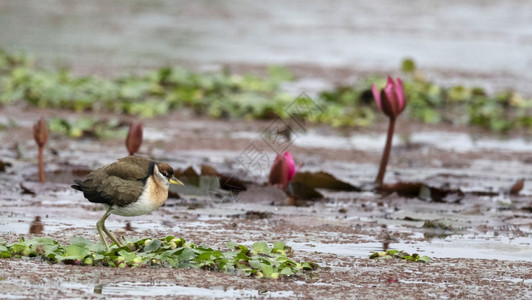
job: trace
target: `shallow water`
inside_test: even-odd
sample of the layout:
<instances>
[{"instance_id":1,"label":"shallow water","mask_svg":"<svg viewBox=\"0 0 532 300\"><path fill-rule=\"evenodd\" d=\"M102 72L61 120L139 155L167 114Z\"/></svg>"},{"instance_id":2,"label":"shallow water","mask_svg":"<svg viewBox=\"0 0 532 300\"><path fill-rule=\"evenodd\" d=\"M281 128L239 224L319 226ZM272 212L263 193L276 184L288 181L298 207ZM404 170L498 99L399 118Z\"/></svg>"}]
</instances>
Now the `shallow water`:
<instances>
[{"instance_id":1,"label":"shallow water","mask_svg":"<svg viewBox=\"0 0 532 300\"><path fill-rule=\"evenodd\" d=\"M489 150L498 151L513 151L532 152L532 141L527 138L506 138L502 137L498 139L491 137L475 137L466 133L462 133L438 131L423 131L421 132L414 132L407 137L395 136L392 142L392 146L404 146L407 142L413 144L418 144L427 147L456 152L485 151ZM347 150L381 151L385 142L386 137L386 133L376 134L367 134L355 133L349 136L331 135L327 135L321 134L315 130L309 130L303 133L297 133L293 138L293 143L298 146L308 148L342 149ZM235 132L231 134L231 138L242 138L253 139L257 137L256 132Z\"/></svg>"},{"instance_id":2,"label":"shallow water","mask_svg":"<svg viewBox=\"0 0 532 300\"><path fill-rule=\"evenodd\" d=\"M514 261L527 261L532 262L532 244L530 238L524 237L514 238L502 237L498 238L486 237L483 238L472 235L458 237L452 236L443 240L435 239L429 242L420 242L392 244L389 249L395 249L409 253L417 253L421 256L425 255L431 258L496 259ZM327 244L310 242L306 243L288 242L288 244L296 250L314 252L329 253L341 256L346 256L360 258L366 258L374 252L383 252L382 243L344 243L340 244L328 243Z\"/></svg>"},{"instance_id":3,"label":"shallow water","mask_svg":"<svg viewBox=\"0 0 532 300\"><path fill-rule=\"evenodd\" d=\"M135 282L121 281L106 283L87 283L86 280L76 280L76 277L69 280L58 280L49 281L45 279L31 281L20 279L3 279L2 282L5 286L15 286L19 289L42 289L47 290L56 289L81 293L95 296L100 295L105 297L120 298L125 296L130 297L151 297L166 296L175 297L192 295L197 298L253 298L260 297L277 298L296 297L296 292L291 290L279 291L256 290L248 289L236 288L225 286L213 286L209 288L204 288L153 281L149 283L143 282ZM8 291L0 291L0 296L4 299L19 299ZM31 267L31 261L19 261L20 267Z\"/></svg>"},{"instance_id":4,"label":"shallow water","mask_svg":"<svg viewBox=\"0 0 532 300\"><path fill-rule=\"evenodd\" d=\"M436 258L498 259L516 261L532 261L532 229L525 224L513 226L506 234L504 230L490 231L481 233L467 229L456 232L447 232L444 238L423 239L424 233L439 233L432 230L424 230L420 227L409 228L404 226L415 222L400 222L405 212L401 212L397 217L389 217L389 221L379 220L380 224L386 224L389 231L405 233L409 236L393 242L389 245L390 249L395 249ZM154 218L158 221L151 221L149 216L132 219L114 216L107 220L106 225L111 231L124 230L126 221L131 223L136 232L149 232L155 229L164 231L169 235L179 236L182 232L207 232L219 236L220 242L233 240L234 230L227 230L221 225L234 220L235 213L244 211L265 211L272 210L281 217L291 215L295 210L290 207L281 207L275 208L254 204L240 203L236 205L219 206L212 208L201 208L193 210L199 215L198 220L175 223L169 218ZM284 240L296 251L327 254L349 257L366 258L373 252L382 251L382 243L376 238L363 233L352 236L341 234L329 234L327 238L319 236L307 239L304 233L294 233L298 237ZM44 230L41 234L48 235L60 234L66 230L78 234L96 237L95 222L104 212L103 211L86 213L85 218L71 218L43 217ZM30 225L34 218L25 214L0 214L0 235L18 234L23 235L28 233ZM261 240L262 231L247 228L245 240L250 241ZM409 216L422 219L433 219L435 215L440 217L444 215L431 213L408 213ZM363 224L373 220L361 217L359 213L345 219L360 220L354 224ZM475 226L484 223L481 218L470 218L464 224ZM333 214L339 208L335 205L333 210L322 210L322 217ZM300 213L310 213L314 208L305 209L299 208ZM364 236L364 241L353 243L349 239L357 239ZM462 222L458 221L453 226L460 227ZM55 210L67 212L70 208ZM277 222L275 217L271 222ZM252 244L244 241L243 244Z\"/></svg>"},{"instance_id":5,"label":"shallow water","mask_svg":"<svg viewBox=\"0 0 532 300\"><path fill-rule=\"evenodd\" d=\"M239 0L219 2L203 1L188 2L163 0L148 2L138 1L118 2L111 4L104 2L73 3L60 1L47 2L7 0L0 5L0 27L7 28L0 35L0 45L10 50L25 50L36 55L50 65L73 66L78 72L107 74L142 69L183 62L207 69L225 64L295 64L328 68L339 67L350 69L353 73L381 71L396 73L403 58L411 56L428 75L446 83L461 83L480 84L490 90L513 88L530 94L530 69L532 65L532 11L530 2L518 0L506 1L386 1L296 1L292 2L278 1L243 3ZM315 87L315 82L311 81L301 87L305 89ZM303 77L314 78L319 76L310 71Z\"/></svg>"},{"instance_id":6,"label":"shallow water","mask_svg":"<svg viewBox=\"0 0 532 300\"><path fill-rule=\"evenodd\" d=\"M314 261L325 267L317 271L317 278L292 278L270 281L200 270L160 268L130 269L73 266L61 264L49 265L36 259L0 259L0 297L35 297L34 290L44 297L54 291L57 298L73 295L118 297L128 290L136 297L142 297L152 290L162 296L221 297L260 297L265 290L264 297L330 297L332 292L340 298L371 292L366 298L399 289L413 298L452 297L446 290L455 289L470 295L472 290L494 291L498 295L511 289L523 299L530 287L529 270L532 255L530 205L532 171L529 167L530 142L524 139L499 139L458 134L459 143L452 147L438 147L438 141L451 134L436 130L435 138L427 138L433 131L423 128L411 136L418 140L397 139L385 181L390 182L418 180L431 186L449 189L460 189L466 193L458 203L428 202L417 197L407 198L395 194L381 195L368 188L361 192L343 192L323 191L326 199L297 206L286 206L286 194L273 187L262 187L266 174L254 177L244 174L234 159L244 150L232 144L238 142L245 148L268 124L258 122L226 123L206 120L191 122L179 120L172 124L218 129L211 144L189 145L183 150L176 146L160 146L161 136L145 141L146 153L177 168L210 164L219 170L254 180L257 184L228 203L220 203L197 191L182 191L180 199L170 198L164 206L148 215L131 218L110 216L106 226L118 236L134 239L173 235L194 243L222 249L229 240L246 245L259 241L284 241L293 248L295 259ZM21 142L31 153L20 157L12 145L19 137L20 128L0 132L0 141L7 146L0 149L4 159L12 163L5 174L0 172L0 238L10 241L33 236L28 234L31 222L39 215L44 228L41 235L67 243L78 235L97 242L96 221L105 213L98 205L87 202L80 193L70 188L72 169L91 169L113 161L125 152L123 141L70 140L52 139L49 147L59 150L56 156L47 156L46 170L51 182L44 184L35 182L36 162L31 155L35 150L30 142ZM367 186L375 176L383 138L378 132L341 134L317 128L300 135L304 148L296 143L291 150L296 158L299 171L326 171L354 185ZM375 261L368 258L372 252L383 250L383 242L389 242L388 247L431 257L432 261L428 264L399 261ZM148 132L163 131L169 121L146 120ZM525 178L524 189L517 195L508 195L508 189L519 178ZM453 228L440 230L424 229L424 221L441 222ZM388 278L406 283L390 289ZM313 145L314 141L327 138L332 142ZM21 184L34 193L22 192ZM170 137L179 138L177 133L169 131ZM125 230L129 221L133 231ZM22 119L30 119L25 114L19 113ZM428 292L422 295L407 292Z\"/></svg>"},{"instance_id":7,"label":"shallow water","mask_svg":"<svg viewBox=\"0 0 532 300\"><path fill-rule=\"evenodd\" d=\"M69 289L78 288L90 293L92 289L95 294L99 294L110 297L117 297L127 295L132 297L147 296L151 297L158 296L187 296L194 295L194 297L225 298L250 298L262 296L272 298L276 298L295 297L294 291L261 292L256 290L226 288L222 287L201 288L160 283L149 284L138 282L123 282L111 284L94 286L94 288L83 284L68 282L61 285Z\"/></svg>"},{"instance_id":8,"label":"shallow water","mask_svg":"<svg viewBox=\"0 0 532 300\"><path fill-rule=\"evenodd\" d=\"M59 284L45 283L47 285L51 285L58 289L73 290L78 290L86 294L101 295L105 297L123 297L127 295L127 297L156 297L165 296L174 297L191 296L203 298L254 298L258 297L279 298L288 298L297 296L294 291L265 291L217 287L209 288L201 288L168 284L157 283L149 284L138 282L123 282L104 285L96 285L73 282L60 282ZM30 289L42 288L43 283L34 284L21 280L6 280L3 284L11 284ZM18 299L10 293L4 294L0 291L0 297L7 299Z\"/></svg>"}]
</instances>

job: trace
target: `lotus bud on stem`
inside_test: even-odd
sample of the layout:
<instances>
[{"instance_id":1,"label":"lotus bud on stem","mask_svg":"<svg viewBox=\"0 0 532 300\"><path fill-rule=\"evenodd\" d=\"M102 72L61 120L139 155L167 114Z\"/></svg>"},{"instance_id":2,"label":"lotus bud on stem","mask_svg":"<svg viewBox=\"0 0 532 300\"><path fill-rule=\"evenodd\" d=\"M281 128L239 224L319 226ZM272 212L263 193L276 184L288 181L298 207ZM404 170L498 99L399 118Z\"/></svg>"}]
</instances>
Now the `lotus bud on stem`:
<instances>
[{"instance_id":1,"label":"lotus bud on stem","mask_svg":"<svg viewBox=\"0 0 532 300\"><path fill-rule=\"evenodd\" d=\"M33 131L34 138L38 146L38 167L39 173L38 171L39 181L42 183L46 182L45 181L44 165L43 158L43 148L47 141L48 137L48 130L47 123L42 116L39 121L34 124Z\"/></svg>"},{"instance_id":2,"label":"lotus bud on stem","mask_svg":"<svg viewBox=\"0 0 532 300\"><path fill-rule=\"evenodd\" d=\"M284 191L286 189L288 184L294 176L296 172L294 159L288 150L281 155L278 154L275 159L270 171L268 183L272 185L280 185Z\"/></svg>"},{"instance_id":3,"label":"lotus bud on stem","mask_svg":"<svg viewBox=\"0 0 532 300\"><path fill-rule=\"evenodd\" d=\"M389 77L386 85L382 91L378 90L374 83L372 86L372 92L378 107L389 119L389 123L385 147L382 156L378 173L375 181L378 186L382 185L389 157L395 126L396 119L406 107L406 98L404 92L403 84L400 78L397 78L397 82L394 82L391 77Z\"/></svg>"},{"instance_id":4,"label":"lotus bud on stem","mask_svg":"<svg viewBox=\"0 0 532 300\"><path fill-rule=\"evenodd\" d=\"M126 140L126 147L129 153L129 155L134 155L139 150L142 143L143 135L143 130L142 123L138 122L132 122L130 125L129 131Z\"/></svg>"}]
</instances>

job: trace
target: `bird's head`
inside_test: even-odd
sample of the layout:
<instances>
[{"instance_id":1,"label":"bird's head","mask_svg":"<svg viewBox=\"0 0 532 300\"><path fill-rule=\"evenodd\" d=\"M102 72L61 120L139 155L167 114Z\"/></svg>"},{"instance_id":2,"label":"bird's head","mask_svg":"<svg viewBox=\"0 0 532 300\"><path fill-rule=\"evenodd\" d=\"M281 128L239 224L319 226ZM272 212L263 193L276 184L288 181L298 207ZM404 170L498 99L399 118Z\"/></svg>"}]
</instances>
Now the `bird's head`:
<instances>
[{"instance_id":1,"label":"bird's head","mask_svg":"<svg viewBox=\"0 0 532 300\"><path fill-rule=\"evenodd\" d=\"M184 184L180 181L174 176L174 171L172 167L165 163L158 163L154 165L153 172L154 179L160 182L164 185L168 187L170 184L174 184L183 186Z\"/></svg>"}]
</instances>

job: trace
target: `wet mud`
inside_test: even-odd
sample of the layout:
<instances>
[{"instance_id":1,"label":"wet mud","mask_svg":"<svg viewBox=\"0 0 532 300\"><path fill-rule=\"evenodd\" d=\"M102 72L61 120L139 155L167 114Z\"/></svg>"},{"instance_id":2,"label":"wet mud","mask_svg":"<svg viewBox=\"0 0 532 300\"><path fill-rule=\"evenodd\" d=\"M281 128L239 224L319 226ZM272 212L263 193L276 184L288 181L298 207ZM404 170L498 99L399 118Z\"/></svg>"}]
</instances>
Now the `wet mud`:
<instances>
[{"instance_id":1,"label":"wet mud","mask_svg":"<svg viewBox=\"0 0 532 300\"><path fill-rule=\"evenodd\" d=\"M276 280L248 278L202 270L180 269L123 269L48 264L37 259L0 259L0 297L154 297L182 296L198 298L228 297L311 298L333 298L438 297L527 298L531 297L532 235L532 154L532 142L519 136L497 137L478 130L427 126L400 120L385 181L389 184L418 183L428 188L414 196L395 191L376 192L371 185L377 170L384 138L378 130L386 124L377 124L374 129L340 130L310 125L305 132L298 132L289 148L301 172L325 171L359 189L348 191L319 190L324 196L322 200L307 201L299 206L288 205L288 197L277 188L264 186L269 168L259 164L248 170L238 160L248 147L270 123L259 121L216 121L199 118L181 112L157 119L145 121L145 139L139 153L168 163L176 169L194 168L200 174L202 165L210 165L218 171L254 184L242 192L213 196L208 188L174 190L180 197L171 197L163 207L148 215L131 218L112 216L105 223L115 234L132 238L178 236L194 243L223 248L228 240L247 245L257 241L283 241L293 248L298 259L316 262L321 266L313 276L293 277ZM46 184L37 183L37 149L32 139L31 124L42 114L64 115L73 118L81 116L67 112L10 107L3 110L0 122L7 123L7 115L19 121L17 126L0 131L0 154L6 168L0 175L0 238L12 242L22 237L47 236L67 244L73 237L81 236L97 241L96 222L105 212L98 205L90 203L70 187L72 180L84 176L88 171L128 154L123 139L71 139L51 135L45 150ZM387 248L430 256L431 262L426 264L395 260L369 260L370 253ZM460 192L436 200L429 194L437 190ZM511 192L513 186L523 178L525 183L518 192ZM264 148L264 152L273 162L274 152Z\"/></svg>"},{"instance_id":2,"label":"wet mud","mask_svg":"<svg viewBox=\"0 0 532 300\"><path fill-rule=\"evenodd\" d=\"M386 122L379 122L370 128L344 129L310 126L295 134L289 147L301 172L327 172L358 189L351 191L318 190L325 198L292 206L283 191L264 185L270 166L241 163L243 157L272 121L220 121L203 119L184 111L144 122L144 142L139 153L169 163L178 170L193 167L198 174L202 164L214 167L219 172L254 184L241 193L210 193L210 186L176 190L163 207L148 215L131 218L112 216L105 223L116 235L134 238L176 236L198 244L222 248L228 240L243 243L284 241L293 248L296 258L317 262L321 267L311 276L275 280L250 278L201 270L160 268L128 269L50 264L34 259L0 259L0 298L292 298L341 299L435 298L532 299L532 141L528 135L493 136L482 130L445 125L426 125L399 119L385 182L395 188L378 192L372 188L385 138ZM297 96L303 91L310 94L337 84L350 84L375 73L397 74L401 59L412 57L426 77L444 85L480 85L490 92L512 89L531 96L530 74L531 58L530 4L523 1L481 2L391 1L337 1L333 3L269 1L243 4L239 1L179 3L163 0L151 2L84 3L25 1L1 1L0 10L1 46L9 51L25 51L37 55L39 65L56 68L70 67L75 75L101 75L107 77L175 64L203 72L227 68L238 73L264 74L269 64L285 64L299 79L283 88ZM44 150L46 183L38 183L36 151L31 127L41 116L73 119L90 114L31 108L21 105L0 107L0 238L11 242L23 237L46 236L66 244L77 235L97 241L96 222L105 211L69 187L74 179L82 177L88 171L128 154L123 139L70 139L52 134ZM370 253L390 248L432 257L427 264L395 260L369 260ZM261 153L271 162L276 153L265 147ZM118 118L111 114L99 114L103 118ZM523 185L517 192L515 186L524 178ZM133 117L120 116L127 123Z\"/></svg>"}]
</instances>

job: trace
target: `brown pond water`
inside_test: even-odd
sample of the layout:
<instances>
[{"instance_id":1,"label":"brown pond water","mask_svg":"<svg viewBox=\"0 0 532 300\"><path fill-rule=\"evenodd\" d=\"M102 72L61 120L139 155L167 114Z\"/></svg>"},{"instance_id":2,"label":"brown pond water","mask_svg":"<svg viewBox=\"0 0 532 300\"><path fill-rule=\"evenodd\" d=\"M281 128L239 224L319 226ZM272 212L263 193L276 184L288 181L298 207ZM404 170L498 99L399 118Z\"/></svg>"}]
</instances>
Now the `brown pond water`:
<instances>
[{"instance_id":1,"label":"brown pond water","mask_svg":"<svg viewBox=\"0 0 532 300\"><path fill-rule=\"evenodd\" d=\"M23 50L37 55L45 65L72 66L77 73L108 75L157 67L179 64L210 71L226 64L237 70L248 69L255 70L270 64L289 65L302 78L295 93L314 91L332 80L344 82L373 73L397 73L401 59L412 57L427 76L443 84L477 84L491 91L509 88L531 95L532 39L532 3L522 0L500 1L459 1L391 0L369 1L356 0L324 1L290 1L246 2L234 0L220 2L171 0L143 1L97 1L85 2L4 0L0 4L0 27L7 29L0 32L0 46L9 50Z\"/></svg>"},{"instance_id":2,"label":"brown pond water","mask_svg":"<svg viewBox=\"0 0 532 300\"><path fill-rule=\"evenodd\" d=\"M170 198L164 207L146 216L131 218L111 216L105 224L120 236L136 237L177 235L197 244L224 247L225 242L285 241L293 248L295 257L320 263L316 278L256 279L191 269L128 269L50 265L35 259L0 259L0 298L259 298L425 298L531 299L532 295L532 141L520 136L496 137L475 129L423 125L400 120L385 182L421 182L432 187L464 191L464 195L445 202L429 202L417 197L376 194L367 188L360 192L324 192L325 199L296 207L283 205L287 199L281 191L257 185L222 202L206 189L178 190L182 198ZM298 82L284 87L295 94L310 93L339 82L349 83L373 73L396 74L401 58L412 57L427 77L441 84L480 85L491 91L510 88L532 96L532 15L531 2L519 0L503 1L291 1L246 2L238 1L39 1L0 0L0 47L10 51L23 50L35 55L43 66L71 67L76 74L96 74L108 77L127 72L138 72L166 65L179 65L207 71L227 66L236 71L263 73L267 64L286 64L298 77ZM31 223L40 215L43 228L40 234L66 243L78 235L97 241L95 224L104 212L68 186L77 175L127 155L123 140L67 139L52 135L45 151L47 184L36 183L36 151L30 126L42 115L74 119L81 115L62 111L37 110L21 107L1 107L0 159L12 164L0 176L0 238L10 241L29 235ZM145 140L140 153L170 163L175 169L210 164L223 173L258 182L265 181L268 167L245 168L236 161L253 141L257 139L270 122L215 121L192 117L185 111L145 122ZM290 148L301 171L325 171L354 185L369 186L377 171L386 124L380 122L370 129L340 130L313 126L304 134L298 134ZM385 242L389 247L432 257L428 264L399 261L372 261L369 253L382 249ZM422 227L426 220L444 223L452 229L429 229ZM526 181L518 195L509 194L510 187L519 179ZM264 152L272 161L274 152ZM17 126L7 126L13 119Z\"/></svg>"},{"instance_id":3,"label":"brown pond water","mask_svg":"<svg viewBox=\"0 0 532 300\"><path fill-rule=\"evenodd\" d=\"M419 181L433 187L464 190L463 196L444 202L429 202L417 197L407 198L394 194L384 196L365 189L360 192L334 192L322 190L326 198L297 207L284 205L287 197L276 188L260 186L269 170L258 167L250 172L237 163L237 159L270 123L240 121L226 122L192 118L183 112L159 119L145 121L146 132L165 133L148 135L140 152L170 163L174 168L199 167L203 164L213 165L218 171L259 183L242 193L221 201L209 193L209 189L178 189L181 198L170 198L164 207L148 215L131 218L111 216L105 224L117 234L134 238L176 235L197 244L221 247L228 241L250 244L256 241L284 241L293 248L296 258L315 261L321 265L317 278L291 278L281 281L252 279L206 271L190 270L117 270L109 268L50 265L34 260L0 260L0 297L69 296L141 297L156 296L191 296L196 298L275 297L286 298L315 296L345 298L356 294L363 298L376 296L437 297L465 296L495 297L501 293L516 298L530 298L532 283L530 271L532 264L532 196L531 141L517 137L494 137L478 131L421 125L402 120L394 146L386 178L386 182ZM20 120L19 126L0 131L1 159L12 164L0 177L0 238L11 241L28 236L30 224L39 215L44 228L41 234L66 243L77 235L97 240L95 224L104 212L100 207L85 200L81 194L70 188L71 180L85 172L127 154L123 140L67 139L53 135L47 146L46 157L47 184L35 183L36 173L35 148L31 140L31 121L47 111L10 107L5 114ZM326 171L356 186L365 186L374 179L380 155L379 145L384 139L377 130L386 124L377 124L376 129L341 132L324 127L309 127L307 133L300 133L290 147L300 171ZM384 242L391 248L432 257L430 264L369 260L369 254L382 249ZM522 177L526 182L518 195L509 194L510 187ZM426 229L423 225L426 220L445 224L451 228ZM66 112L50 112L55 115L77 117ZM266 151L271 159L275 153Z\"/></svg>"}]
</instances>

